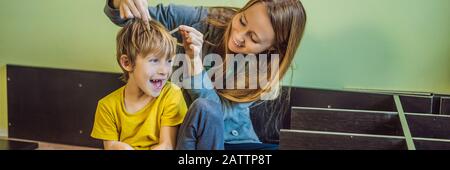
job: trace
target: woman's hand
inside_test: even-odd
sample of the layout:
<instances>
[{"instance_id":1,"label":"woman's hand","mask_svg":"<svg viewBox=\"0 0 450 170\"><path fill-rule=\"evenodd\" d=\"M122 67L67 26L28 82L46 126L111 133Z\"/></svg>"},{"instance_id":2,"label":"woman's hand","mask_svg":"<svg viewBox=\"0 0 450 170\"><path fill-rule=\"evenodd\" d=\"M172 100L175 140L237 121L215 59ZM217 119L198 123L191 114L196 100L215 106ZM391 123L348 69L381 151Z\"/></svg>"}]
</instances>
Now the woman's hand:
<instances>
[{"instance_id":1,"label":"woman's hand","mask_svg":"<svg viewBox=\"0 0 450 170\"><path fill-rule=\"evenodd\" d=\"M182 25L179 28L179 30L181 34L183 39L183 43L185 50L186 54L191 58L189 59L193 59L197 57L202 58L200 57L203 43L203 34L198 31L194 28L188 26Z\"/></svg>"},{"instance_id":2,"label":"woman's hand","mask_svg":"<svg viewBox=\"0 0 450 170\"><path fill-rule=\"evenodd\" d=\"M202 63L202 57L201 57L203 42L203 34L198 31L194 28L188 26L182 25L179 28L183 41L183 45L185 49L185 52L188 57L188 59L190 62L190 75L196 75L202 72L203 68Z\"/></svg>"},{"instance_id":3,"label":"woman's hand","mask_svg":"<svg viewBox=\"0 0 450 170\"><path fill-rule=\"evenodd\" d=\"M114 8L119 9L120 11L120 16L122 19L126 19L137 18L142 19L146 24L151 18L148 9L148 4L147 0L112 0Z\"/></svg>"}]
</instances>

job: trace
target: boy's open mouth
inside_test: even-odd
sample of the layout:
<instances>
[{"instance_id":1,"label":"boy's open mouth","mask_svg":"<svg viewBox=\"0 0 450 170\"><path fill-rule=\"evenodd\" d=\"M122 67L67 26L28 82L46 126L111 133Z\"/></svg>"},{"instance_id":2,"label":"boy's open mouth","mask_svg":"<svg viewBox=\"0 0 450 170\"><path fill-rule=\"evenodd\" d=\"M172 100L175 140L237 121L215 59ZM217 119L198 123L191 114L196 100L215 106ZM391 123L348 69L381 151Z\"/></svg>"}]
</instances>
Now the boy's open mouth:
<instances>
[{"instance_id":1,"label":"boy's open mouth","mask_svg":"<svg viewBox=\"0 0 450 170\"><path fill-rule=\"evenodd\" d=\"M164 79L151 79L150 82L155 89L162 89L163 86L165 81Z\"/></svg>"}]
</instances>

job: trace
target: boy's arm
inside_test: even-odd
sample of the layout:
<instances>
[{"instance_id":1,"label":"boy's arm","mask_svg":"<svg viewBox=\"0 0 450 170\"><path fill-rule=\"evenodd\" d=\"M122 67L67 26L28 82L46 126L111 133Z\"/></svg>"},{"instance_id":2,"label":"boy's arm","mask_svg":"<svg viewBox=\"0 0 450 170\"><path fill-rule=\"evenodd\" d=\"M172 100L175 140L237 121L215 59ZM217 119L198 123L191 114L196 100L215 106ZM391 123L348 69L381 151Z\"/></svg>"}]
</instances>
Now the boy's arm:
<instances>
[{"instance_id":1,"label":"boy's arm","mask_svg":"<svg viewBox=\"0 0 450 170\"><path fill-rule=\"evenodd\" d=\"M117 141L103 141L105 151L106 150L135 150L128 144L123 142Z\"/></svg>"},{"instance_id":2,"label":"boy's arm","mask_svg":"<svg viewBox=\"0 0 450 170\"><path fill-rule=\"evenodd\" d=\"M177 132L178 130L178 126L162 126L160 132L160 139L159 144L156 145L152 147L152 150L171 150L175 149Z\"/></svg>"}]
</instances>

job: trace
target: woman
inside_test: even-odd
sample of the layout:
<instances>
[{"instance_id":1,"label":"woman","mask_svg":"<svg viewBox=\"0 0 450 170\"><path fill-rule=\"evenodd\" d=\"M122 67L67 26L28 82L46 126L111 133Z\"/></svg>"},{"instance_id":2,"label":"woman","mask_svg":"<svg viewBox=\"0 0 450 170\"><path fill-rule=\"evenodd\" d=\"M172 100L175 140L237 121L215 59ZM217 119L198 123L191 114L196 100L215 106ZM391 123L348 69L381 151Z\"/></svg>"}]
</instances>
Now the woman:
<instances>
[{"instance_id":1,"label":"woman","mask_svg":"<svg viewBox=\"0 0 450 170\"><path fill-rule=\"evenodd\" d=\"M224 57L224 62L228 61L225 54L279 54L279 68L277 72L280 79L284 76L299 46L306 25L306 14L303 6L299 0L251 0L241 9L225 7L194 7L175 5L148 7L146 0L109 0L105 8L105 12L115 24L121 26L127 23L127 19L134 18L140 18L145 21L151 18L159 21L170 30L180 27L180 31L175 35L179 40L183 39L186 54L195 53L189 56L192 64L202 65L201 58L210 53L216 53ZM265 144L260 142L253 128L249 113L249 106L261 99L262 95L274 88L279 88L275 85L278 80L273 77L269 77L269 84L253 89L209 89L205 88L197 89L186 89L192 103L178 134L177 149L277 149L277 145ZM195 67L189 78L194 82L202 82L206 84L211 84L211 80L205 74L204 67ZM222 77L214 77L219 80ZM248 73L245 78L249 79Z\"/></svg>"}]
</instances>

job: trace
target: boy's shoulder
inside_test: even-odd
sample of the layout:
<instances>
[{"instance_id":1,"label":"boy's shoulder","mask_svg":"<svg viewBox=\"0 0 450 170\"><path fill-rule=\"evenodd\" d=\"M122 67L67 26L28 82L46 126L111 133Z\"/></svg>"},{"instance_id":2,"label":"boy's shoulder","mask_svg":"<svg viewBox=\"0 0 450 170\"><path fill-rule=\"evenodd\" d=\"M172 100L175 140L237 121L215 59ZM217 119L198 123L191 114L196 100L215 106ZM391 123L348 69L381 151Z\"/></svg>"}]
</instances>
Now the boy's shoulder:
<instances>
[{"instance_id":1,"label":"boy's shoulder","mask_svg":"<svg viewBox=\"0 0 450 170\"><path fill-rule=\"evenodd\" d=\"M181 88L177 85L176 84L171 82L167 82L171 89L177 91L181 91Z\"/></svg>"},{"instance_id":2,"label":"boy's shoulder","mask_svg":"<svg viewBox=\"0 0 450 170\"><path fill-rule=\"evenodd\" d=\"M182 91L180 87L174 83L170 82L167 82L161 94L162 95L169 95L175 93L181 93Z\"/></svg>"},{"instance_id":3,"label":"boy's shoulder","mask_svg":"<svg viewBox=\"0 0 450 170\"><path fill-rule=\"evenodd\" d=\"M121 99L123 95L123 91L125 87L126 86L123 86L118 89L112 92L101 99L100 98L99 103L106 104L108 105L113 104L115 103L120 104Z\"/></svg>"},{"instance_id":4,"label":"boy's shoulder","mask_svg":"<svg viewBox=\"0 0 450 170\"><path fill-rule=\"evenodd\" d=\"M178 101L181 99L179 98L184 98L183 92L181 88L177 85L176 84L171 82L167 82L164 87L159 96L160 100L163 102L167 102L171 103L172 102Z\"/></svg>"}]
</instances>

